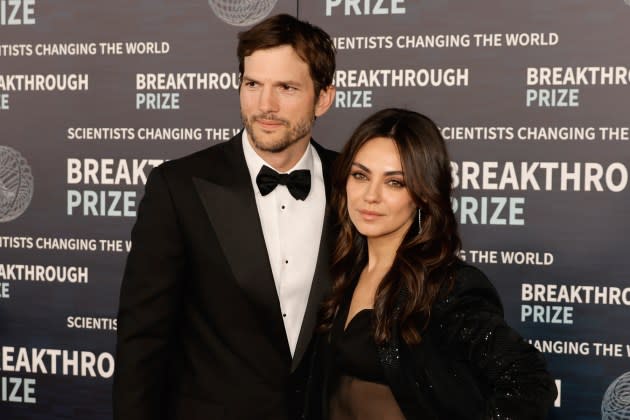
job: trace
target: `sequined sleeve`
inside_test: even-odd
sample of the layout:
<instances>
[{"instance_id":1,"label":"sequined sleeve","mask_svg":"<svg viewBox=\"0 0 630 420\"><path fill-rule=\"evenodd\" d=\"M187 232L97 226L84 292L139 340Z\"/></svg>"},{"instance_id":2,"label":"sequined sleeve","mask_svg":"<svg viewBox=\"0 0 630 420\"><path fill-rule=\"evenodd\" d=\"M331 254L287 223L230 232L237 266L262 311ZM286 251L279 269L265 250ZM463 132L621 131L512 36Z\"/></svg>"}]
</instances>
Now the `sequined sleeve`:
<instances>
[{"instance_id":1,"label":"sequined sleeve","mask_svg":"<svg viewBox=\"0 0 630 420\"><path fill-rule=\"evenodd\" d=\"M433 308L441 343L444 347L456 352L458 359L465 361L482 384L485 402L485 418L494 420L539 419L545 418L556 395L556 388L547 370L545 361L541 353L528 343L514 330L507 325L503 317L503 310L498 294L490 282L482 272L471 266L466 266L457 270L455 286L449 295Z\"/></svg>"}]
</instances>

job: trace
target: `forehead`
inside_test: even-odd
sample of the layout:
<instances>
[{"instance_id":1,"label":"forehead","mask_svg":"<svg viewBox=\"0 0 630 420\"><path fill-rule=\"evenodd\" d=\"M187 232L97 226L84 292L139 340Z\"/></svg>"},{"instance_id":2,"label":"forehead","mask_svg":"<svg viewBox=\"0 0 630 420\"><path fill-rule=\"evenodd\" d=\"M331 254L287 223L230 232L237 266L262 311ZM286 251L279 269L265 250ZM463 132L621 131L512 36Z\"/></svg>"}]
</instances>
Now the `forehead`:
<instances>
[{"instance_id":1,"label":"forehead","mask_svg":"<svg viewBox=\"0 0 630 420\"><path fill-rule=\"evenodd\" d=\"M310 80L310 76L308 64L304 62L290 45L283 45L281 46L253 51L251 55L244 57L244 76L249 77L261 77L278 79L282 79L290 76L294 78L298 77Z\"/></svg>"},{"instance_id":2,"label":"forehead","mask_svg":"<svg viewBox=\"0 0 630 420\"><path fill-rule=\"evenodd\" d=\"M361 164L374 172L402 170L402 166L399 152L394 140L384 137L377 137L369 140L361 146L356 155L354 161Z\"/></svg>"}]
</instances>

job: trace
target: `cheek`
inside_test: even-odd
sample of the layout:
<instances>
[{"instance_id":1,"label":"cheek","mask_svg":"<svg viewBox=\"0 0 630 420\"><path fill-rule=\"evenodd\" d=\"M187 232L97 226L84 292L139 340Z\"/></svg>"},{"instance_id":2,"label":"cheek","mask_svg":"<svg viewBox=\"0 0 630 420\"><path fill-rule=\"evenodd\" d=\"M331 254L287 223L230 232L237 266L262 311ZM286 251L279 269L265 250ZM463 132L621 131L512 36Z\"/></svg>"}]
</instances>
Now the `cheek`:
<instances>
[{"instance_id":1,"label":"cheek","mask_svg":"<svg viewBox=\"0 0 630 420\"><path fill-rule=\"evenodd\" d=\"M247 92L242 89L239 96L240 98L240 106L242 111L245 112L250 111L252 108L253 104L255 100L253 96L254 94L250 92Z\"/></svg>"},{"instance_id":2,"label":"cheek","mask_svg":"<svg viewBox=\"0 0 630 420\"><path fill-rule=\"evenodd\" d=\"M282 103L282 109L284 113L289 116L298 121L308 120L313 114L312 107L312 103L307 103L302 101L294 100L292 97Z\"/></svg>"},{"instance_id":3,"label":"cheek","mask_svg":"<svg viewBox=\"0 0 630 420\"><path fill-rule=\"evenodd\" d=\"M346 190L346 206L349 211L352 207L353 209L353 198L352 189L349 187L347 187Z\"/></svg>"},{"instance_id":4,"label":"cheek","mask_svg":"<svg viewBox=\"0 0 630 420\"><path fill-rule=\"evenodd\" d=\"M396 204L397 212L400 218L406 220L414 217L415 213L417 209L413 201L409 198L405 197L400 199L400 201Z\"/></svg>"},{"instance_id":5,"label":"cheek","mask_svg":"<svg viewBox=\"0 0 630 420\"><path fill-rule=\"evenodd\" d=\"M348 208L354 207L354 203L360 195L360 189L356 182L353 182L351 178L347 181L346 188L346 197Z\"/></svg>"}]
</instances>

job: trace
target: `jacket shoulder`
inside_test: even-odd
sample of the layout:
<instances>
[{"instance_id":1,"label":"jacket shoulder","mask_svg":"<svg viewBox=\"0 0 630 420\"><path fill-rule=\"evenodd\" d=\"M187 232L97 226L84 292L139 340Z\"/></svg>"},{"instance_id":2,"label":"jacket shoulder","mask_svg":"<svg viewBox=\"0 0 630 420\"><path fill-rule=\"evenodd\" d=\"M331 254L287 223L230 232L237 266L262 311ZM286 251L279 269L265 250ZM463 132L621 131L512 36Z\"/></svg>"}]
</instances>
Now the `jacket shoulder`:
<instances>
[{"instance_id":1,"label":"jacket shoulder","mask_svg":"<svg viewBox=\"0 0 630 420\"><path fill-rule=\"evenodd\" d=\"M169 160L163 163L158 167L163 174L167 177L182 175L190 176L188 175L203 177L212 169L218 169L232 160L229 158L240 145L241 137L240 133L229 140L203 149L198 151L175 159Z\"/></svg>"},{"instance_id":2,"label":"jacket shoulder","mask_svg":"<svg viewBox=\"0 0 630 420\"><path fill-rule=\"evenodd\" d=\"M488 277L478 268L463 261L459 261L455 263L453 271L454 282L452 288L446 297L442 304L460 300L480 299L499 308L501 312L503 311L500 297L495 287Z\"/></svg>"},{"instance_id":3,"label":"jacket shoulder","mask_svg":"<svg viewBox=\"0 0 630 420\"><path fill-rule=\"evenodd\" d=\"M312 143L321 159L328 162L334 162L337 157L339 156L339 152L329 149L326 148L321 145L313 140L312 139Z\"/></svg>"},{"instance_id":4,"label":"jacket shoulder","mask_svg":"<svg viewBox=\"0 0 630 420\"><path fill-rule=\"evenodd\" d=\"M462 261L460 261L455 264L454 270L455 284L456 288L466 289L477 288L489 288L494 289L493 285L484 272L477 267Z\"/></svg>"}]
</instances>

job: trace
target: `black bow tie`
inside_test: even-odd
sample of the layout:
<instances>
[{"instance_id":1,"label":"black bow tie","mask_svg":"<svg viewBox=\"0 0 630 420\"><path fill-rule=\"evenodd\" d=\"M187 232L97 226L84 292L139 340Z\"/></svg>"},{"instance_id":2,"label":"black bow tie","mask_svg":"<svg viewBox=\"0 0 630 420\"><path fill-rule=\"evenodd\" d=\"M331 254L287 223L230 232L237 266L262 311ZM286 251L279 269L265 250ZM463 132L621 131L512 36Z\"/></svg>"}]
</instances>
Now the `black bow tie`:
<instances>
[{"instance_id":1,"label":"black bow tie","mask_svg":"<svg viewBox=\"0 0 630 420\"><path fill-rule=\"evenodd\" d=\"M303 200L309 195L311 183L310 170L296 170L286 174L281 174L267 166L263 165L256 178L256 182L258 186L260 193L264 196L272 192L278 184L286 185L291 195L298 200Z\"/></svg>"}]
</instances>

